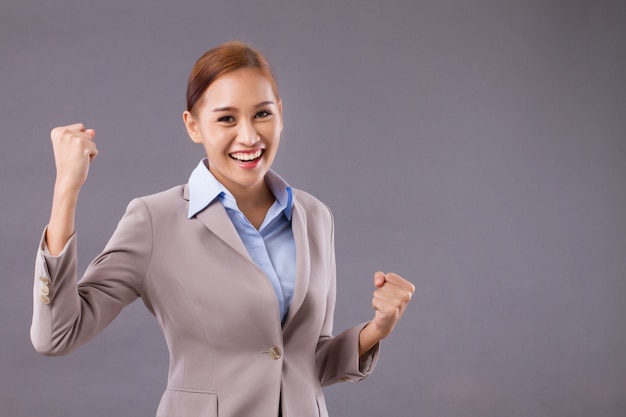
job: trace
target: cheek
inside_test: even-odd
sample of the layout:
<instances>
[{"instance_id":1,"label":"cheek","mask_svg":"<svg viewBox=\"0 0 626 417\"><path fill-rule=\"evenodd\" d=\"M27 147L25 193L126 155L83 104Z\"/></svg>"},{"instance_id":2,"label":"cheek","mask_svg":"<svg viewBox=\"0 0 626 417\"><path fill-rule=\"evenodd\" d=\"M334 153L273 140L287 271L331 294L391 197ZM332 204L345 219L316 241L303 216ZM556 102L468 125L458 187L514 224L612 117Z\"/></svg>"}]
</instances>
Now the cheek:
<instances>
[{"instance_id":1,"label":"cheek","mask_svg":"<svg viewBox=\"0 0 626 417\"><path fill-rule=\"evenodd\" d=\"M269 139L272 139L277 142L279 141L282 129L280 122L276 121L276 122L262 126L259 130L263 135Z\"/></svg>"},{"instance_id":2,"label":"cheek","mask_svg":"<svg viewBox=\"0 0 626 417\"><path fill-rule=\"evenodd\" d=\"M228 138L229 136L228 132L224 129L216 128L206 128L203 132L203 141L205 145L214 148L222 146L228 142Z\"/></svg>"}]
</instances>

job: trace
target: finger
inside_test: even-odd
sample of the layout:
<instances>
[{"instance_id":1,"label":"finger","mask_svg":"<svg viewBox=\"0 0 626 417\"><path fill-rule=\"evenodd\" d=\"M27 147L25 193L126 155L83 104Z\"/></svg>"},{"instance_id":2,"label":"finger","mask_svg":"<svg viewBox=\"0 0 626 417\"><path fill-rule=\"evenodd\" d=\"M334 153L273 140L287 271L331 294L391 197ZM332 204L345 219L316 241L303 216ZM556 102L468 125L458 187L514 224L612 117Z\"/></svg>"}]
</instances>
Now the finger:
<instances>
[{"instance_id":1,"label":"finger","mask_svg":"<svg viewBox=\"0 0 626 417\"><path fill-rule=\"evenodd\" d=\"M83 123L74 123L76 124L72 124L65 126L59 126L52 129L51 132L50 136L53 137L67 131L84 131L85 127Z\"/></svg>"},{"instance_id":2,"label":"finger","mask_svg":"<svg viewBox=\"0 0 626 417\"><path fill-rule=\"evenodd\" d=\"M65 125L67 126L62 126L57 129L60 129L66 131L85 131L85 125L82 123L74 123L76 124Z\"/></svg>"},{"instance_id":3,"label":"finger","mask_svg":"<svg viewBox=\"0 0 626 417\"><path fill-rule=\"evenodd\" d=\"M409 291L405 289L398 287L388 283L385 283L384 287L378 288L374 291L374 296L383 298L390 301L394 300L398 300L400 302L407 302L411 299L413 294Z\"/></svg>"},{"instance_id":4,"label":"finger","mask_svg":"<svg viewBox=\"0 0 626 417\"><path fill-rule=\"evenodd\" d=\"M394 273L387 273L385 276L385 281L389 283L409 291L413 294L415 291L415 286L410 282L406 280L400 276Z\"/></svg>"},{"instance_id":5,"label":"finger","mask_svg":"<svg viewBox=\"0 0 626 417\"><path fill-rule=\"evenodd\" d=\"M375 304L375 309L383 309L387 308L392 305L398 304L400 303L397 303L395 298L383 293L377 292L373 295L372 301L374 306Z\"/></svg>"},{"instance_id":6,"label":"finger","mask_svg":"<svg viewBox=\"0 0 626 417\"><path fill-rule=\"evenodd\" d=\"M389 301L398 300L398 302L402 302L407 303L411 300L413 293L405 289L386 282L382 287L378 288L374 291L374 295L385 299Z\"/></svg>"},{"instance_id":7,"label":"finger","mask_svg":"<svg viewBox=\"0 0 626 417\"><path fill-rule=\"evenodd\" d=\"M406 307L405 305L391 301L391 302L380 297L376 297L372 299L372 308L383 317L386 318L400 317Z\"/></svg>"},{"instance_id":8,"label":"finger","mask_svg":"<svg viewBox=\"0 0 626 417\"><path fill-rule=\"evenodd\" d=\"M93 141L90 137L83 143L85 155L89 156L89 160L91 161L97 156L99 151L98 150L95 141Z\"/></svg>"},{"instance_id":9,"label":"finger","mask_svg":"<svg viewBox=\"0 0 626 417\"><path fill-rule=\"evenodd\" d=\"M92 140L94 138L96 133L94 129L85 129L84 132L88 134L88 136L89 134Z\"/></svg>"},{"instance_id":10,"label":"finger","mask_svg":"<svg viewBox=\"0 0 626 417\"><path fill-rule=\"evenodd\" d=\"M95 159L99 152L97 149L98 148L93 147L93 149L88 150L89 161L91 162Z\"/></svg>"},{"instance_id":11,"label":"finger","mask_svg":"<svg viewBox=\"0 0 626 417\"><path fill-rule=\"evenodd\" d=\"M392 309L389 302L384 297L378 296L375 295L372 299L371 303L374 310L383 313L385 313Z\"/></svg>"},{"instance_id":12,"label":"finger","mask_svg":"<svg viewBox=\"0 0 626 417\"><path fill-rule=\"evenodd\" d=\"M84 131L85 129L85 127L83 123L74 123L76 124L72 124L62 127L68 130L79 130Z\"/></svg>"},{"instance_id":13,"label":"finger","mask_svg":"<svg viewBox=\"0 0 626 417\"><path fill-rule=\"evenodd\" d=\"M387 302L395 304L408 304L413 296L413 292L410 290L405 288L386 281L383 286L376 289L373 294L374 298L379 298Z\"/></svg>"},{"instance_id":14,"label":"finger","mask_svg":"<svg viewBox=\"0 0 626 417\"><path fill-rule=\"evenodd\" d=\"M385 287L376 290L373 295L373 299L378 299L391 305L400 306L405 306L410 302L413 294L405 290L401 290L396 287L396 289L389 289Z\"/></svg>"},{"instance_id":15,"label":"finger","mask_svg":"<svg viewBox=\"0 0 626 417\"><path fill-rule=\"evenodd\" d=\"M385 275L383 272L379 271L377 271L374 276L374 283L377 288L379 288L383 286L385 282Z\"/></svg>"},{"instance_id":16,"label":"finger","mask_svg":"<svg viewBox=\"0 0 626 417\"><path fill-rule=\"evenodd\" d=\"M95 138L95 130L91 129L74 129L83 126L82 124L76 124L69 127L57 127L51 130L51 139L53 143L60 141L69 139L74 138L82 138L91 141Z\"/></svg>"}]
</instances>

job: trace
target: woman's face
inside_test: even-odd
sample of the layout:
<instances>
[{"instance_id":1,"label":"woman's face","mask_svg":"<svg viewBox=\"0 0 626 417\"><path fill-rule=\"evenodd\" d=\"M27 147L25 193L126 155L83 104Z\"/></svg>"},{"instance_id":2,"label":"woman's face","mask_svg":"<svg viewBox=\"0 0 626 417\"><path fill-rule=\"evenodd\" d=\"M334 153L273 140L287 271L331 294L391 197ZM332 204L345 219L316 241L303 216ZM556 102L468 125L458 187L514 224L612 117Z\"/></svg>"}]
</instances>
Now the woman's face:
<instances>
[{"instance_id":1,"label":"woman's face","mask_svg":"<svg viewBox=\"0 0 626 417\"><path fill-rule=\"evenodd\" d=\"M243 68L221 76L210 85L196 105L195 116L187 111L183 114L188 133L193 141L204 146L208 159L210 172L235 196L258 191L265 186L264 177L272 165L278 147L283 126L282 119L282 104L273 91L271 82L258 70L253 68Z\"/></svg>"}]
</instances>

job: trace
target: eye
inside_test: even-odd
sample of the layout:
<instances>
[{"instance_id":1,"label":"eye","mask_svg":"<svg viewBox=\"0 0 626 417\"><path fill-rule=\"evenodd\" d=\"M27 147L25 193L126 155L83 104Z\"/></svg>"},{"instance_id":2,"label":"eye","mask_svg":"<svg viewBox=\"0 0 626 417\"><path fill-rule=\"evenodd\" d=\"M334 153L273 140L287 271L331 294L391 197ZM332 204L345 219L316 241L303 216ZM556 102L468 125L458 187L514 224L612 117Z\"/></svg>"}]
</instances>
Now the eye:
<instances>
[{"instance_id":1,"label":"eye","mask_svg":"<svg viewBox=\"0 0 626 417\"><path fill-rule=\"evenodd\" d=\"M235 120L233 116L227 115L226 116L222 116L217 119L218 122L231 123L233 123Z\"/></svg>"},{"instance_id":2,"label":"eye","mask_svg":"<svg viewBox=\"0 0 626 417\"><path fill-rule=\"evenodd\" d=\"M271 115L272 113L266 110L262 110L258 112L257 112L255 116L257 118L265 118Z\"/></svg>"}]
</instances>

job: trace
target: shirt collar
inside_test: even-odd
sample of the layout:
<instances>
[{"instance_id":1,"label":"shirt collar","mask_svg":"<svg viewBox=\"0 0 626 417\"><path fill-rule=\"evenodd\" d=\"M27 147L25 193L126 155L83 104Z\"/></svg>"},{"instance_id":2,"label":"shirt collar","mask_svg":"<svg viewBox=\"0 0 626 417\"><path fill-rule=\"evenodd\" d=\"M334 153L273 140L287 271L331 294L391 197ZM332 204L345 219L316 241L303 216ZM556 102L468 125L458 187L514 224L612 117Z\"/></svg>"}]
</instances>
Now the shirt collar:
<instances>
[{"instance_id":1,"label":"shirt collar","mask_svg":"<svg viewBox=\"0 0 626 417\"><path fill-rule=\"evenodd\" d=\"M193 171L188 181L189 189L189 201L188 218L191 218L204 209L218 198L223 201L227 197L234 202L234 197L215 177L208 169L208 159L204 158ZM293 204L293 194L292 189L278 174L271 170L269 170L265 178L266 183L273 194L280 208L285 214L288 220L291 220L291 216Z\"/></svg>"}]
</instances>

